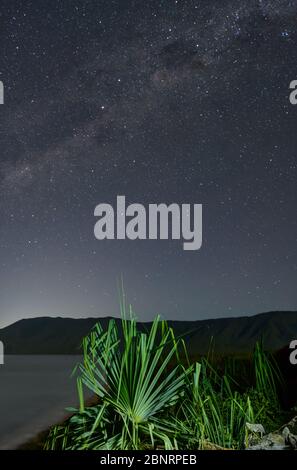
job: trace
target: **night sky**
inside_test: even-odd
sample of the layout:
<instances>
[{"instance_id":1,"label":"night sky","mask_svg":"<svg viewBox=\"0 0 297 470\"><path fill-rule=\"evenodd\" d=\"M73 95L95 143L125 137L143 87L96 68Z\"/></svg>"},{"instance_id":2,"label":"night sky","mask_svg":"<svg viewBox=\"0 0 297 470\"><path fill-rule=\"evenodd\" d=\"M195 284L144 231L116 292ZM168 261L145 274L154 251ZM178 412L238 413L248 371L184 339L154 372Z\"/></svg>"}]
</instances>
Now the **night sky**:
<instances>
[{"instance_id":1,"label":"night sky","mask_svg":"<svg viewBox=\"0 0 297 470\"><path fill-rule=\"evenodd\" d=\"M270 310L297 308L297 250L296 187L297 108L289 103L289 83L297 78L297 2L285 0L196 1L176 0L24 1L0 0L0 80L4 82L5 104L0 106L0 327L31 316L63 315L76 317L118 315L118 282L123 275L126 294L140 320L150 319L159 312L167 319L197 319L252 314ZM183 251L181 240L99 241L94 238L94 207L103 201L115 205L117 195L125 195L128 203L203 203L203 245L200 251Z\"/></svg>"}]
</instances>

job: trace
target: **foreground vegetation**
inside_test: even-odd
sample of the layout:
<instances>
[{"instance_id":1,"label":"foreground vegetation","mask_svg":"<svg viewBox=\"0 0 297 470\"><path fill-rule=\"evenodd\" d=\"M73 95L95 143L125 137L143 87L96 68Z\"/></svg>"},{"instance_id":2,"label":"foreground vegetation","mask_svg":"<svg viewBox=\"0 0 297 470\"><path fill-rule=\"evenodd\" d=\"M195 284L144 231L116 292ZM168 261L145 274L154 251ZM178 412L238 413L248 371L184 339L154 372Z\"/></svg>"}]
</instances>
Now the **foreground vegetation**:
<instances>
[{"instance_id":1,"label":"foreground vegetation","mask_svg":"<svg viewBox=\"0 0 297 470\"><path fill-rule=\"evenodd\" d=\"M187 450L217 448L244 448L247 437L246 423L261 423L268 429L273 427L281 413L278 398L280 375L271 357L263 351L261 344L256 345L253 356L252 367L238 369L236 361L226 360L217 370L208 356L193 364L188 359L186 346L182 338L177 338L166 322L157 317L148 332L138 331L136 320L130 315L129 321L123 316L120 330L113 319L104 331L99 322L83 341L83 361L78 367L78 379L79 409L71 409L72 415L65 424L56 426L50 432L44 449L84 450L173 449ZM98 399L94 406L86 406L82 387L87 387Z\"/></svg>"}]
</instances>

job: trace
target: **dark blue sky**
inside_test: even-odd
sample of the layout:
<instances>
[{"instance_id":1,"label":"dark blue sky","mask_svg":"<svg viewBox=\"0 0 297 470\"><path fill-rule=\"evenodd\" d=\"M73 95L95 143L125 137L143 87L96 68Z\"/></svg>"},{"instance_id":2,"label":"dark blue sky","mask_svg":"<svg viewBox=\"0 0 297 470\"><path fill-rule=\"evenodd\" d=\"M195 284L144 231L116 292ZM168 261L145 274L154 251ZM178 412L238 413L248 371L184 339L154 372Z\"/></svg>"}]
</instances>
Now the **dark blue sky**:
<instances>
[{"instance_id":1,"label":"dark blue sky","mask_svg":"<svg viewBox=\"0 0 297 470\"><path fill-rule=\"evenodd\" d=\"M278 309L297 309L296 281L297 267L296 178L297 108L289 103L289 83L297 77L297 2L281 0L233 1L52 1L42 2L2 0L0 8L1 36L0 77L5 87L5 104L0 107L0 326L24 317L49 315L96 316L118 313L117 281L123 275L127 296L142 321L160 313L170 319L195 319L249 314ZM126 195L128 203L202 203L204 207L203 246L198 252L184 252L179 241L98 241L93 236L95 206L103 201L114 204L119 194Z\"/></svg>"}]
</instances>

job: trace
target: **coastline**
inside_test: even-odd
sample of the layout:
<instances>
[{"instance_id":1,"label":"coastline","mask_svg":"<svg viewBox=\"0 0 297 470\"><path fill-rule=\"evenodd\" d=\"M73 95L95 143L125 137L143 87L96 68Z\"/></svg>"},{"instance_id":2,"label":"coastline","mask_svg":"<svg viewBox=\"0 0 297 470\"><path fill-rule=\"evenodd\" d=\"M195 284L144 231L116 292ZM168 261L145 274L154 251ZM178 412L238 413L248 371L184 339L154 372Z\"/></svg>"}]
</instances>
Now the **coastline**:
<instances>
[{"instance_id":1,"label":"coastline","mask_svg":"<svg viewBox=\"0 0 297 470\"><path fill-rule=\"evenodd\" d=\"M81 356L9 356L5 357L5 365L1 366L0 375L0 450L15 449L30 441L57 423L65 421L69 415L66 408L78 405L78 399L76 387L76 380L72 376L72 372L75 366L80 360Z\"/></svg>"}]
</instances>

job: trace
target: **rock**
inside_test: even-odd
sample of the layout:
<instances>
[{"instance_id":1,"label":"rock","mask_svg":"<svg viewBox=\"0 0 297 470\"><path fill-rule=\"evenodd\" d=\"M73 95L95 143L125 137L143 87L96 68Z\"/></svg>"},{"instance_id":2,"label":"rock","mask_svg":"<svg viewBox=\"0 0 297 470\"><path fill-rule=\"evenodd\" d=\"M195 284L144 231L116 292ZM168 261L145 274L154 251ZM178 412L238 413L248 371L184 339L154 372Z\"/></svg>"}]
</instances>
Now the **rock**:
<instances>
[{"instance_id":1,"label":"rock","mask_svg":"<svg viewBox=\"0 0 297 470\"><path fill-rule=\"evenodd\" d=\"M285 440L286 444L288 444L292 449L297 450L297 436L291 433L288 427L285 427L283 430L282 434Z\"/></svg>"},{"instance_id":2,"label":"rock","mask_svg":"<svg viewBox=\"0 0 297 470\"><path fill-rule=\"evenodd\" d=\"M256 424L246 423L247 434L247 441L246 450L297 450L297 415L289 423L284 426L278 431L265 435L264 427L260 424Z\"/></svg>"},{"instance_id":3,"label":"rock","mask_svg":"<svg viewBox=\"0 0 297 470\"><path fill-rule=\"evenodd\" d=\"M284 427L287 427L292 434L297 435L297 416L296 416Z\"/></svg>"},{"instance_id":4,"label":"rock","mask_svg":"<svg viewBox=\"0 0 297 470\"><path fill-rule=\"evenodd\" d=\"M229 451L233 449L222 447L220 446L210 442L211 441L205 440L202 443L201 448L204 450L220 450Z\"/></svg>"},{"instance_id":5,"label":"rock","mask_svg":"<svg viewBox=\"0 0 297 470\"><path fill-rule=\"evenodd\" d=\"M256 445L260 442L262 438L265 433L265 430L262 424L259 424L249 423L247 421L246 426L247 432L247 436L246 447L249 448L252 446Z\"/></svg>"},{"instance_id":6,"label":"rock","mask_svg":"<svg viewBox=\"0 0 297 470\"><path fill-rule=\"evenodd\" d=\"M248 423L247 421L246 426L247 430L254 434L258 434L262 437L265 433L265 430L262 424L258 424Z\"/></svg>"},{"instance_id":7,"label":"rock","mask_svg":"<svg viewBox=\"0 0 297 470\"><path fill-rule=\"evenodd\" d=\"M250 445L247 449L248 450L287 450L290 448L286 443L285 437L281 434L275 433L270 433L268 434L258 441L258 443L254 445Z\"/></svg>"}]
</instances>

